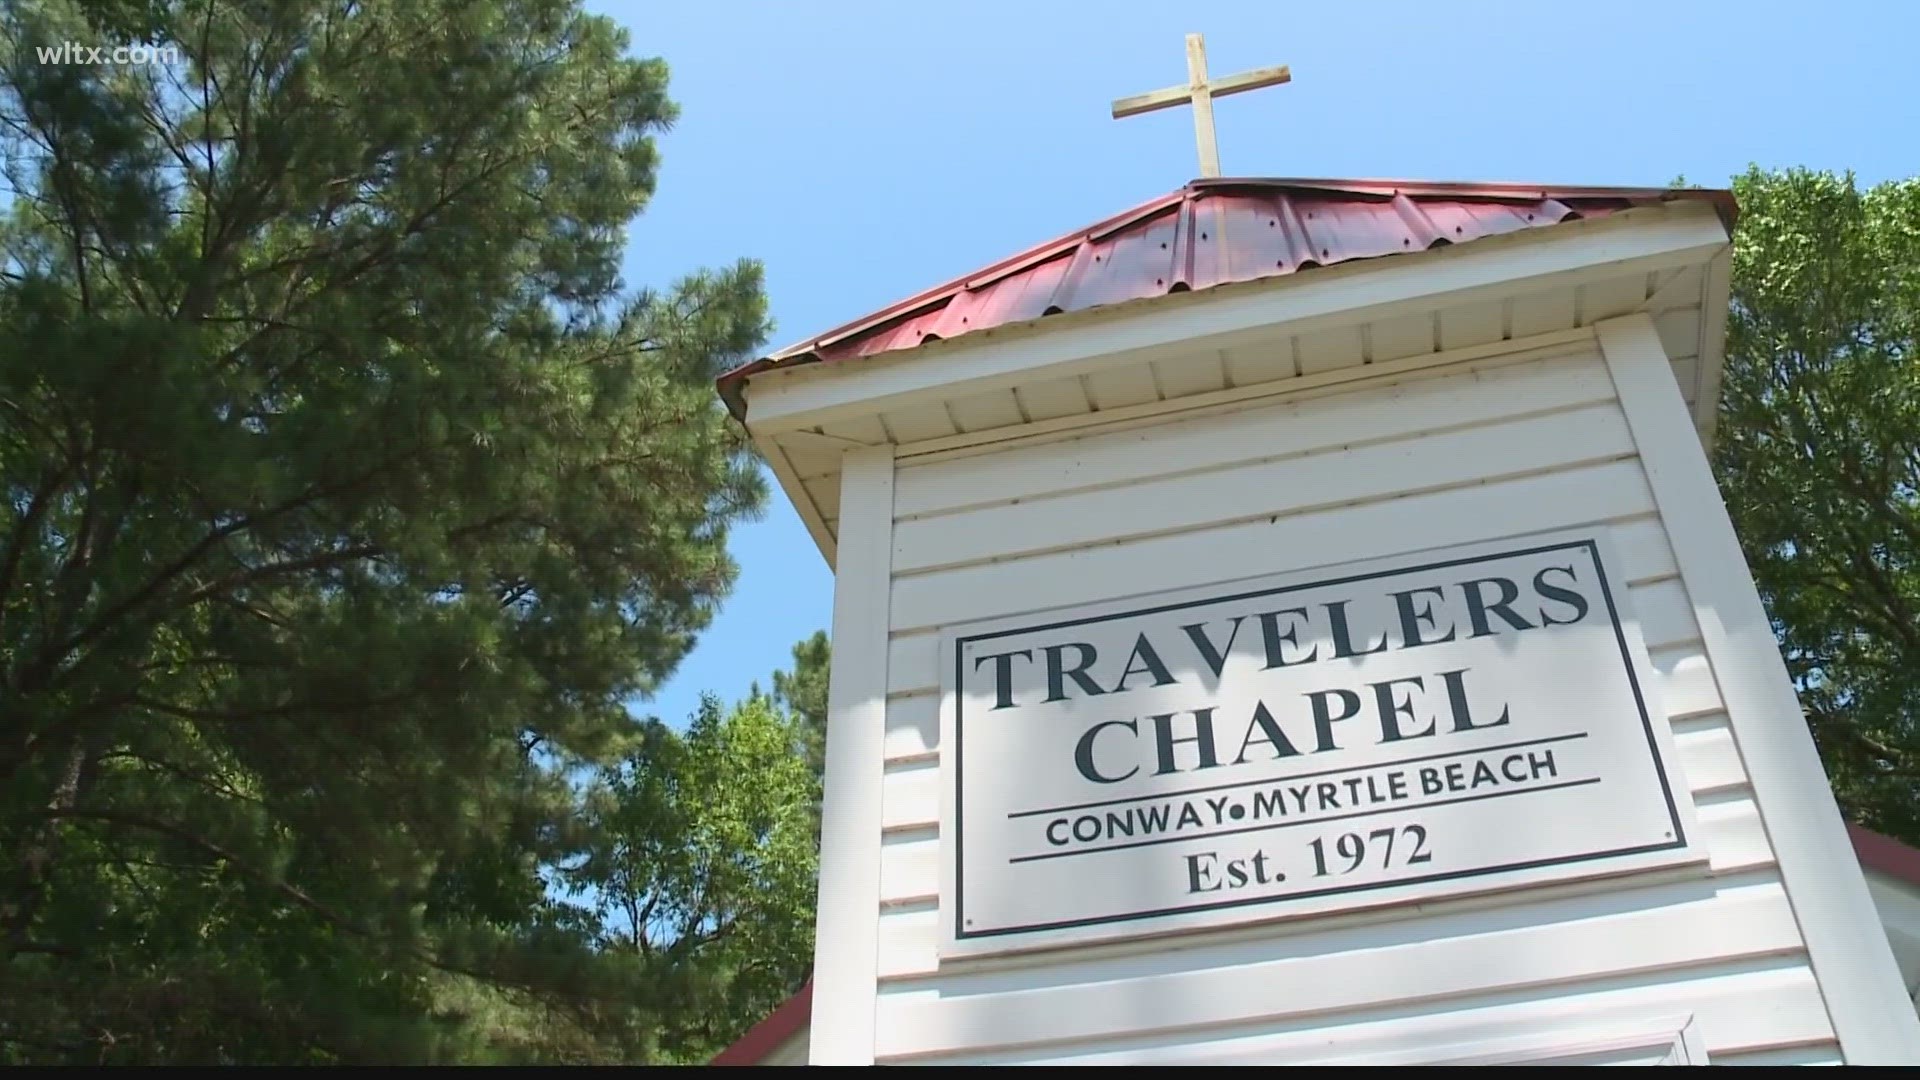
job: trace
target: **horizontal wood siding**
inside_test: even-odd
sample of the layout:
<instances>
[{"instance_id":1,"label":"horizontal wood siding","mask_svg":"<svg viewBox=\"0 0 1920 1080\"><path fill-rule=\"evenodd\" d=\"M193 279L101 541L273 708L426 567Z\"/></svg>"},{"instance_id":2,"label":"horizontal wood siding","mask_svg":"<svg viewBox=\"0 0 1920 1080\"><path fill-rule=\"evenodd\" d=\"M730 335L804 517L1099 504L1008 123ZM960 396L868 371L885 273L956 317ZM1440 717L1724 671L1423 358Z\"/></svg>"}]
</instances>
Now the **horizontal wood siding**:
<instances>
[{"instance_id":1,"label":"horizontal wood siding","mask_svg":"<svg viewBox=\"0 0 1920 1080\"><path fill-rule=\"evenodd\" d=\"M881 857L876 1061L1124 1063L1301 1060L1341 1040L1464 1030L1478 1024L1567 1022L1618 1012L1695 1014L1713 1058L1755 1063L1834 1060L1832 1035L1684 586L1604 365L1591 345L1543 358L1353 389L1330 396L899 467L896 484ZM1401 553L1410 535L1435 548L1580 525L1605 527L1620 555L1631 616L1639 620L1711 863L1710 876L1636 876L1187 937L1176 951L1148 940L942 965L937 956L941 801L937 640L942 625Z\"/></svg>"},{"instance_id":2,"label":"horizontal wood siding","mask_svg":"<svg viewBox=\"0 0 1920 1080\"><path fill-rule=\"evenodd\" d=\"M1591 335L1575 322L1579 289L1559 289L1563 304L1536 297L1455 305L1413 319L1304 335L1300 341L1285 336L1241 349L1203 349L1108 373L1049 380L959 397L941 404L914 406L774 437L768 446L770 459L785 455L791 477L804 488L798 494L819 516L809 527L837 536L838 460L849 444L902 443L916 453L957 441L980 453L990 446L973 437L988 432L1026 437L1050 424L1098 425L1111 431L1114 419L1150 412L1218 410L1214 399L1239 397L1249 390L1298 396L1314 387L1294 388L1284 384L1368 377L1372 367L1399 363L1426 366L1449 351L1500 357L1480 365L1469 359L1444 362L1448 368L1497 367L1514 362L1511 338L1552 331L1543 341ZM1684 270L1663 286L1631 277L1609 284L1606 290L1627 296L1637 288L1656 287L1688 305L1661 309L1654 319L1685 401L1694 402L1701 372L1698 360L1700 271ZM1434 394L1428 407L1467 409L1444 424L1471 424L1471 413L1503 407L1463 382L1454 395ZM1342 419L1357 421L1355 440L1364 441L1364 405L1349 405L1347 417L1322 416L1308 409L1287 437L1298 440ZM1383 346L1412 326L1437 323L1438 336L1411 353ZM977 474L994 469L984 461L974 470L952 470L942 485L977 493ZM1017 482L1000 497L1016 500L1023 485L1042 492L1052 490L1050 478L1038 473L1030 478L997 477ZM1205 433L1204 425L1161 424L1156 438L1176 439L1182 430ZM1125 461L1109 450L1099 458L1124 475ZM1546 388L1555 395L1578 394L1574 386ZM1501 392L1527 393L1524 381ZM1284 446L1268 448L1267 457L1285 454ZM1307 357L1305 379L1295 354ZM1512 335L1502 332L1509 323L1522 328ZM921 511L908 506L902 514L912 518Z\"/></svg>"},{"instance_id":3,"label":"horizontal wood siding","mask_svg":"<svg viewBox=\"0 0 1920 1080\"><path fill-rule=\"evenodd\" d=\"M1653 1015L1693 1014L1715 1064L1837 1064L1839 1056L1822 1023L1821 999L1808 968L1789 957L1765 957L1680 972L1653 972L1594 979L1546 997L1531 989L1490 993L1474 999L1415 1002L1343 1015L1313 1014L1173 1032L1153 1030L1101 1040L1058 1043L1043 1049L984 1050L913 1059L920 1062L997 1064L1023 1062L1100 1065L1197 1064L1280 1064L1334 1054L1354 1045L1421 1046L1484 1030L1550 1031L1563 1025L1602 1026L1612 1017L1627 1022Z\"/></svg>"}]
</instances>

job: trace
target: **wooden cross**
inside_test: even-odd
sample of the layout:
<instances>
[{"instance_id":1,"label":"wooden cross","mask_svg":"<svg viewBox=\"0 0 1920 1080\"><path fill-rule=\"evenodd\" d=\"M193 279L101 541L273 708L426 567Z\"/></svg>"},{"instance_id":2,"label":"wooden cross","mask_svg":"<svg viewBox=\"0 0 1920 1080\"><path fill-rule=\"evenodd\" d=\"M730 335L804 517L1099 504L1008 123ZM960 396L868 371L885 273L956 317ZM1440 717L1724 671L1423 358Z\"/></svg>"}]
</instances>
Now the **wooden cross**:
<instances>
[{"instance_id":1,"label":"wooden cross","mask_svg":"<svg viewBox=\"0 0 1920 1080\"><path fill-rule=\"evenodd\" d=\"M1212 107L1213 98L1290 82L1290 70L1285 66L1264 68L1225 77L1215 82L1208 81L1203 36L1189 33L1185 38L1190 83L1116 100L1112 105L1112 118L1117 119L1186 104L1192 104L1201 173L1202 177L1218 177L1220 170Z\"/></svg>"}]
</instances>

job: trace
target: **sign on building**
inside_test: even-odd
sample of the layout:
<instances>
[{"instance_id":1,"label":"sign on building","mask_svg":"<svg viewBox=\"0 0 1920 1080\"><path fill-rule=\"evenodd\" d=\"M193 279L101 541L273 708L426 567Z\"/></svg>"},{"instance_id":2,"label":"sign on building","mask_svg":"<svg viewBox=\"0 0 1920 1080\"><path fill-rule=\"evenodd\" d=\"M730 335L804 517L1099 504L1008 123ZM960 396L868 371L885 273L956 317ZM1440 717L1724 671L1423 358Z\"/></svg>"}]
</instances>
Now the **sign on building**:
<instances>
[{"instance_id":1,"label":"sign on building","mask_svg":"<svg viewBox=\"0 0 1920 1080\"><path fill-rule=\"evenodd\" d=\"M942 908L948 954L964 955L1344 910L1696 861L1688 800L1678 797L1664 714L1655 707L1644 647L1603 534L1527 538L1152 596L959 628L943 637L946 855Z\"/></svg>"}]
</instances>

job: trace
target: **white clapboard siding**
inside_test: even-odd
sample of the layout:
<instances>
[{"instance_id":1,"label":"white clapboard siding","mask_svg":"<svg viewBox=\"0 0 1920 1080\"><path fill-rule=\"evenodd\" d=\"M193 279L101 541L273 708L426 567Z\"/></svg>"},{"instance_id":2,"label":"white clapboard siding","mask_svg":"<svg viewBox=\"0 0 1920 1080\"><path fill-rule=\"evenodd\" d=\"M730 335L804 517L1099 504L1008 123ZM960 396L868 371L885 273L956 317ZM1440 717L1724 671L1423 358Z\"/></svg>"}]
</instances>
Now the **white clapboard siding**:
<instances>
[{"instance_id":1,"label":"white clapboard siding","mask_svg":"<svg viewBox=\"0 0 1920 1080\"><path fill-rule=\"evenodd\" d=\"M1609 537L1620 555L1622 565L1618 568L1624 580L1630 585L1639 585L1678 575L1672 551L1657 517L1650 515L1642 518L1609 522Z\"/></svg>"},{"instance_id":2,"label":"white clapboard siding","mask_svg":"<svg viewBox=\"0 0 1920 1080\"><path fill-rule=\"evenodd\" d=\"M1623 623L1637 619L1649 649L1659 649L1696 640L1700 637L1689 599L1678 578L1667 577L1642 585L1630 586L1622 605ZM890 695L918 694L937 691L940 681L938 634L927 630L895 635L889 642L888 678ZM1671 663L1684 664L1684 658L1666 656ZM1009 595L1005 602L1018 602L1018 595Z\"/></svg>"},{"instance_id":3,"label":"white clapboard siding","mask_svg":"<svg viewBox=\"0 0 1920 1080\"><path fill-rule=\"evenodd\" d=\"M927 675L937 646L937 630L920 619L917 605L949 597L955 582L986 590L1016 588L1016 584L996 584L993 578L1026 584L1036 579L1026 566L1033 562L1072 577L1055 579L1049 603L1021 603L1017 610L1002 606L986 616L1107 598L1088 569L1118 562L1120 575L1138 575L1157 562L1168 588L1203 583L1211 567L1236 564L1229 561L1204 561L1189 572L1182 562L1207 557L1258 557L1271 567L1271 552L1284 549L1265 544L1265 522L1249 527L1225 527L1123 548L1093 548L938 575L895 579L893 652L889 661L889 693L904 694L937 687L940 675ZM1635 586L1674 577L1674 561L1667 537L1653 516L1605 523L1623 562L1619 574ZM1583 472L1571 481L1610 485L1644 495L1644 480L1630 461L1603 478ZM1633 502L1632 495L1618 503L1596 498L1585 503L1593 513L1609 513ZM1455 502L1479 502L1497 483L1453 494ZM1410 498L1385 504L1402 510L1408 503L1427 508L1425 500ZM1005 592L1023 601L1036 600L1031 592ZM1518 494L1532 494L1529 489L1502 488ZM1483 522L1474 538L1486 538ZM910 604L902 612L902 593Z\"/></svg>"},{"instance_id":4,"label":"white clapboard siding","mask_svg":"<svg viewBox=\"0 0 1920 1080\"><path fill-rule=\"evenodd\" d=\"M1783 1066L1842 1066L1843 1062L1837 1045L1829 1040L1817 1044L1772 1050L1730 1053L1715 1057L1710 1054L1710 1063L1715 1065L1776 1067Z\"/></svg>"},{"instance_id":5,"label":"white clapboard siding","mask_svg":"<svg viewBox=\"0 0 1920 1080\"><path fill-rule=\"evenodd\" d=\"M897 480L895 516L906 519L1189 472L1443 430L1456 430L1503 418L1613 401L1612 382L1596 352L1589 346L1560 358L1437 377L1425 377L1304 402L1252 406L1230 413L1057 441L1001 453L901 467Z\"/></svg>"},{"instance_id":6,"label":"white clapboard siding","mask_svg":"<svg viewBox=\"0 0 1920 1080\"><path fill-rule=\"evenodd\" d=\"M898 905L937 900L939 885L939 859L940 843L937 829L925 829L912 832L896 832L882 837L879 898L884 905ZM931 921L927 925L927 948L933 946ZM883 958L882 967L890 963Z\"/></svg>"},{"instance_id":7,"label":"white clapboard siding","mask_svg":"<svg viewBox=\"0 0 1920 1080\"><path fill-rule=\"evenodd\" d=\"M939 716L940 700L936 694L930 693L890 698L887 704L886 731L884 743L887 761L891 763L907 761L939 754Z\"/></svg>"},{"instance_id":8,"label":"white clapboard siding","mask_svg":"<svg viewBox=\"0 0 1920 1080\"><path fill-rule=\"evenodd\" d=\"M1330 1013L1376 1007L1400 1000L1459 996L1794 952L1802 942L1780 883L1770 876L1751 881L1731 878L1671 882L1327 931L1305 948L1298 936L1282 935L1090 961L1064 960L1046 968L1016 968L883 985L876 1007L876 1057L1050 1043L1309 1012Z\"/></svg>"},{"instance_id":9,"label":"white clapboard siding","mask_svg":"<svg viewBox=\"0 0 1920 1080\"><path fill-rule=\"evenodd\" d=\"M1628 589L1629 612L1637 614L1650 649L1660 650L1654 658L1656 668L1673 683L1690 711L1712 694L1708 708L1718 708L1717 689L1712 687L1711 673L1698 649L1683 654L1670 647L1695 641L1699 635L1682 586L1673 578L1666 578ZM889 645L889 694L900 699L937 693L940 677L937 631L919 630L892 636Z\"/></svg>"},{"instance_id":10,"label":"white clapboard siding","mask_svg":"<svg viewBox=\"0 0 1920 1080\"><path fill-rule=\"evenodd\" d=\"M1765 831L1763 820L1750 788L1743 787L1694 796L1702 836L1711 856L1710 868L1717 874L1731 873L1771 865L1776 861Z\"/></svg>"},{"instance_id":11,"label":"white clapboard siding","mask_svg":"<svg viewBox=\"0 0 1920 1080\"><path fill-rule=\"evenodd\" d=\"M1631 1026L1650 1015L1693 1016L1714 1064L1837 1064L1838 1057L1811 972L1802 964L1775 957L1718 966L1707 972L1663 972L1615 978L1593 983L1570 995L1540 1002L1525 991L1406 1005L1333 1020L1320 1016L1210 1028L1171 1036L1159 1033L1050 1047L1043 1051L986 1052L924 1059L927 1063L1002 1064L1029 1061L1066 1065L1283 1064L1357 1044L1426 1046L1481 1032L1550 1031L1565 1026L1602 1026L1613 1020Z\"/></svg>"},{"instance_id":12,"label":"white clapboard siding","mask_svg":"<svg viewBox=\"0 0 1920 1080\"><path fill-rule=\"evenodd\" d=\"M1664 705L1671 719L1677 721L1722 709L1720 694L1702 645L1696 641L1649 648L1649 659L1660 677Z\"/></svg>"},{"instance_id":13,"label":"white clapboard siding","mask_svg":"<svg viewBox=\"0 0 1920 1080\"><path fill-rule=\"evenodd\" d=\"M993 506L962 515L899 522L895 529L895 568L901 573L1199 528L1218 523L1332 507L1393 495L1440 489L1618 459L1632 452L1631 435L1618 405L1606 404L1480 426L1452 434L1416 436L1310 456L1169 477L1028 502ZM1514 454L1517 446L1533 448L1525 456Z\"/></svg>"},{"instance_id":14,"label":"white clapboard siding","mask_svg":"<svg viewBox=\"0 0 1920 1080\"><path fill-rule=\"evenodd\" d=\"M936 692L940 682L938 634L930 629L906 634L896 634L890 639L888 661L889 695L918 695Z\"/></svg>"},{"instance_id":15,"label":"white clapboard siding","mask_svg":"<svg viewBox=\"0 0 1920 1080\"><path fill-rule=\"evenodd\" d=\"M1725 713L1715 713L1673 724L1674 744L1688 787L1696 796L1743 786L1747 783L1747 776L1737 748L1731 724Z\"/></svg>"},{"instance_id":16,"label":"white clapboard siding","mask_svg":"<svg viewBox=\"0 0 1920 1080\"><path fill-rule=\"evenodd\" d=\"M1678 732L1687 721L1724 726L1724 717L1714 718L1723 706L1700 642L1686 641L1649 650L1664 705ZM930 686L890 697L887 708L886 757L890 765L922 760L939 753L939 699L936 688ZM936 636L922 633L898 637L892 642L891 660L902 665L920 664L920 673L934 672Z\"/></svg>"},{"instance_id":17,"label":"white clapboard siding","mask_svg":"<svg viewBox=\"0 0 1920 1080\"><path fill-rule=\"evenodd\" d=\"M883 779L883 827L888 830L938 826L941 801L940 768L936 758L901 764L888 764Z\"/></svg>"},{"instance_id":18,"label":"white clapboard siding","mask_svg":"<svg viewBox=\"0 0 1920 1080\"><path fill-rule=\"evenodd\" d=\"M1670 717L1677 722L1716 712L1723 706L1701 645L1696 640L1650 648L1650 660L1658 676L1663 700ZM936 686L929 680L928 685L899 692L890 698L887 711L886 756L890 763L911 761L939 753L939 700ZM897 636L890 645L890 670L901 674L900 683L937 679L937 636L930 631Z\"/></svg>"},{"instance_id":19,"label":"white clapboard siding","mask_svg":"<svg viewBox=\"0 0 1920 1080\"><path fill-rule=\"evenodd\" d=\"M882 797L876 1057L877 1061L1121 1063L1297 1059L1333 1035L1503 1022L1562 1023L1620 1008L1695 1015L1715 1060L1831 1060L1833 1037L1673 551L1604 368L1588 347L1480 370L1348 388L1310 401L1267 405L902 466L897 473ZM1627 587L1619 602L1646 644L1656 700L1672 726L1675 769L1694 803L1704 872L1615 878L1189 935L1175 951L1151 940L940 963L940 631L943 626L1119 598L1114 582L1151 582L1154 593L1402 553L1409 535L1434 548L1580 526L1606 530ZM1474 335L1573 303L1571 292L1479 313ZM1644 278L1580 297L1606 307L1650 286ZM1331 340L1303 343L1316 364L1348 346ZM1425 348L1450 346L1447 323L1427 323ZM1352 364L1382 339L1352 340Z\"/></svg>"},{"instance_id":20,"label":"white clapboard siding","mask_svg":"<svg viewBox=\"0 0 1920 1080\"><path fill-rule=\"evenodd\" d=\"M1111 543L930 574L896 576L891 615L896 632L1115 598L1115 582L1154 581L1158 591L1215 583L1234 576L1251 577L1288 569L1331 565L1402 553L1408 536L1420 536L1428 546L1439 547L1642 515L1654 508L1643 471L1636 460L1626 460L1435 492L1386 498L1355 505L1119 543Z\"/></svg>"}]
</instances>

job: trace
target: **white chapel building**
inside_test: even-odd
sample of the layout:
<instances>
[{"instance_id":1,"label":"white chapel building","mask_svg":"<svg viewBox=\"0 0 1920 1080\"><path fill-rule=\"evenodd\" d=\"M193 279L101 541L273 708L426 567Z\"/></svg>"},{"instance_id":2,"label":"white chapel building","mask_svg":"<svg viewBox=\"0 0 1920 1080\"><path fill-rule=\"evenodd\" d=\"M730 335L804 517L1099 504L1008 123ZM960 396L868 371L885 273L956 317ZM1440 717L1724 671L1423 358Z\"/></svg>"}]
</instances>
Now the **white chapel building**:
<instances>
[{"instance_id":1,"label":"white chapel building","mask_svg":"<svg viewBox=\"0 0 1920 1080\"><path fill-rule=\"evenodd\" d=\"M814 981L715 1064L1705 1064L1913 1063L1920 1060L1920 853L1842 822L1707 463L1719 394L1734 205L1726 191L1209 177L728 373L719 384L837 575Z\"/></svg>"}]
</instances>

